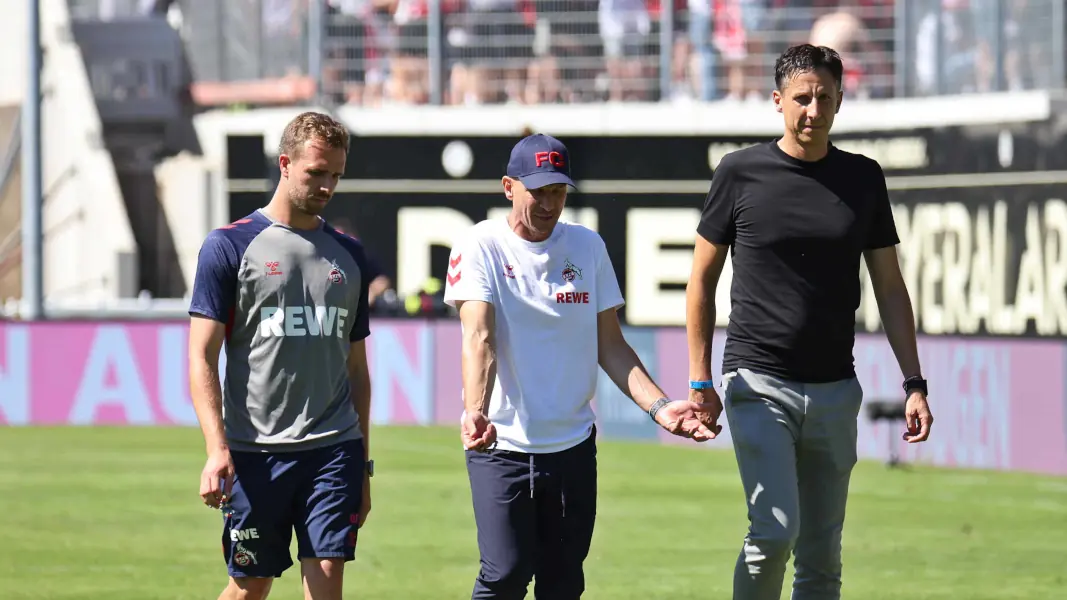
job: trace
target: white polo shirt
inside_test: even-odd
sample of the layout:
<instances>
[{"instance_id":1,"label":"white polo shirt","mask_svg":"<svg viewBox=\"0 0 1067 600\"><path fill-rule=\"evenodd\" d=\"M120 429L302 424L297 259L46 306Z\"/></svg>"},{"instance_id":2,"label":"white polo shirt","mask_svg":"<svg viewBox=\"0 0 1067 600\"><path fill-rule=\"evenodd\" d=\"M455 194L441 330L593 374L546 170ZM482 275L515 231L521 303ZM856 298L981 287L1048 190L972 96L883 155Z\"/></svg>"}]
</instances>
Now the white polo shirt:
<instances>
[{"instance_id":1,"label":"white polo shirt","mask_svg":"<svg viewBox=\"0 0 1067 600\"><path fill-rule=\"evenodd\" d=\"M497 372L487 416L495 424L499 449L532 453L548 453L569 449L588 438L595 420L591 404L598 376L597 314L623 305L624 301L604 243L598 233L581 225L560 221L549 238L542 242L525 241L512 231L505 217L476 223L451 250L444 301L454 307L457 301L484 301L494 304Z\"/></svg>"}]
</instances>

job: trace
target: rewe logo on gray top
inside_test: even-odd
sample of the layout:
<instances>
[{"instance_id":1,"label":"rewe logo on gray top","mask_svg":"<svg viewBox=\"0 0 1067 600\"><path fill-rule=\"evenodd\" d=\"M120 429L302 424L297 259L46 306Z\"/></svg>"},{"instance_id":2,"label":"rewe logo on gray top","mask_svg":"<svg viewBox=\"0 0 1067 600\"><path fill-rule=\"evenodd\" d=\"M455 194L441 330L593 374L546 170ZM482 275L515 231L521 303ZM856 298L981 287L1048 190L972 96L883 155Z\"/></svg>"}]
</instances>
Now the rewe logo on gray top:
<instances>
[{"instance_id":1,"label":"rewe logo on gray top","mask_svg":"<svg viewBox=\"0 0 1067 600\"><path fill-rule=\"evenodd\" d=\"M259 335L264 338L275 337L303 337L308 336L345 338L346 334L345 320L350 312L346 309L333 306L289 306L285 307L263 307L260 311Z\"/></svg>"}]
</instances>

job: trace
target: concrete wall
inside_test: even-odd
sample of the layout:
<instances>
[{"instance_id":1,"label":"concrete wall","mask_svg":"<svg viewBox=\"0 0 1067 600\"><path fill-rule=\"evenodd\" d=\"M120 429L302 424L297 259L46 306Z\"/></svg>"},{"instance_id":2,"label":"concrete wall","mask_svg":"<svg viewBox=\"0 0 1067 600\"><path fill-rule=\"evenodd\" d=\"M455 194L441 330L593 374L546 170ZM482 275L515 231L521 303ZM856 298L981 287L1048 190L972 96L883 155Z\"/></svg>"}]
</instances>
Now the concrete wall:
<instances>
[{"instance_id":1,"label":"concrete wall","mask_svg":"<svg viewBox=\"0 0 1067 600\"><path fill-rule=\"evenodd\" d=\"M81 52L69 33L69 12L66 0L41 0L41 38L45 59L42 72L42 191L44 195L44 292L49 302L75 301L83 303L136 294L130 274L120 274L122 258L136 251L110 154L101 146L101 123L90 88ZM0 75L0 103L21 105L25 88L27 56L26 2L5 2L4 17L0 22Z\"/></svg>"},{"instance_id":2,"label":"concrete wall","mask_svg":"<svg viewBox=\"0 0 1067 600\"><path fill-rule=\"evenodd\" d=\"M111 157L100 142L102 126L90 88L81 52L69 34L69 12L66 0L42 0L41 36L46 58L42 75L43 102L42 121L43 192L45 196L44 228L45 234L45 294L51 300L76 299L80 301L94 301L135 294L137 290L123 284L120 272L120 256L136 250Z\"/></svg>"},{"instance_id":3,"label":"concrete wall","mask_svg":"<svg viewBox=\"0 0 1067 600\"><path fill-rule=\"evenodd\" d=\"M27 2L20 0L5 0L3 8L3 18L0 18L0 56L5 57L0 63L0 105L21 104L24 97L27 71L26 67L27 13ZM47 0L42 4L48 4Z\"/></svg>"},{"instance_id":4,"label":"concrete wall","mask_svg":"<svg viewBox=\"0 0 1067 600\"><path fill-rule=\"evenodd\" d=\"M0 304L7 298L21 297L21 256L16 245L19 240L21 221L21 171L16 160L6 182L0 182ZM17 133L19 109L17 105L0 105L0 161L5 161L13 133Z\"/></svg>"}]
</instances>

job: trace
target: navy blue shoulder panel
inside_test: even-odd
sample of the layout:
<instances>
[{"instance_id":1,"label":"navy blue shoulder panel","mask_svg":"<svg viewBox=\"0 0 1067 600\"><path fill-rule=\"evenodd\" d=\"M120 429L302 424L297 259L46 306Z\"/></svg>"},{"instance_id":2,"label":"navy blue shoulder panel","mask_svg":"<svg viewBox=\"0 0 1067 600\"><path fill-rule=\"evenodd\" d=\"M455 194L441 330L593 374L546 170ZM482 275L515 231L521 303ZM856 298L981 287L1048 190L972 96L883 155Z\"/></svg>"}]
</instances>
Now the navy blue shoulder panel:
<instances>
[{"instance_id":1,"label":"navy blue shoulder panel","mask_svg":"<svg viewBox=\"0 0 1067 600\"><path fill-rule=\"evenodd\" d=\"M231 325L236 300L238 273L246 250L252 241L271 224L270 220L258 210L246 217L212 231L206 238L200 249L189 310L189 314L198 315Z\"/></svg>"}]
</instances>

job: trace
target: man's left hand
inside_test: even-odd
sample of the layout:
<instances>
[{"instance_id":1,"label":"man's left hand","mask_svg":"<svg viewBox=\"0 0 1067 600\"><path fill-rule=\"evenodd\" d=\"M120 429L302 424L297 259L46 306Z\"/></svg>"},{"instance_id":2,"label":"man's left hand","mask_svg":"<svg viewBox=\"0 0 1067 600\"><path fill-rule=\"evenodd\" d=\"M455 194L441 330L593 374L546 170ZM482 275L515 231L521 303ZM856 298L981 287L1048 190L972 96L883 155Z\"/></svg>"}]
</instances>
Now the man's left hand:
<instances>
[{"instance_id":1,"label":"man's left hand","mask_svg":"<svg viewBox=\"0 0 1067 600\"><path fill-rule=\"evenodd\" d=\"M701 404L685 400L676 400L667 404L657 412L655 418L657 423L673 434L692 439L699 442L707 441L715 438L718 432L710 430L701 420L701 414L711 412L714 407L709 404Z\"/></svg>"},{"instance_id":2,"label":"man's left hand","mask_svg":"<svg viewBox=\"0 0 1067 600\"><path fill-rule=\"evenodd\" d=\"M929 408L926 396L920 391L913 391L907 398L905 410L908 431L903 435L903 439L909 443L918 443L926 441L929 436L933 421L933 417Z\"/></svg>"}]
</instances>

